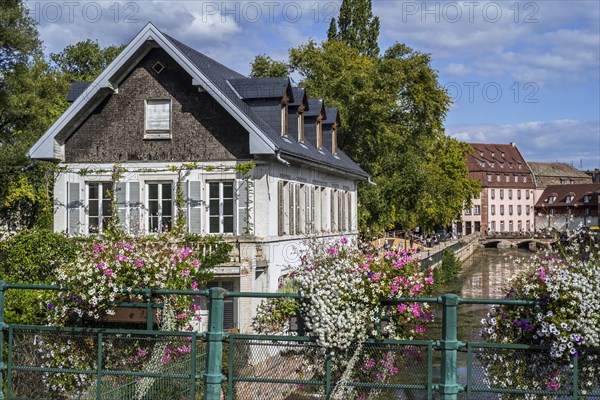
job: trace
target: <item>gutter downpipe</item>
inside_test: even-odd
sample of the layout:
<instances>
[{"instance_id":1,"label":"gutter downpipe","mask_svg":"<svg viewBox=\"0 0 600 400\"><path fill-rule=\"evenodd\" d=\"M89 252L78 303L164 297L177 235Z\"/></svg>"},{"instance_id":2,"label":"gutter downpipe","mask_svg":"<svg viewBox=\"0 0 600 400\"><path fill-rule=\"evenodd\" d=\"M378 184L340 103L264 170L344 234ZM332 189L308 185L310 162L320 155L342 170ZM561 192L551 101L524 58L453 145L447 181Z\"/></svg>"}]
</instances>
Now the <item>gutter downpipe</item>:
<instances>
[{"instance_id":1,"label":"gutter downpipe","mask_svg":"<svg viewBox=\"0 0 600 400\"><path fill-rule=\"evenodd\" d=\"M288 167L290 167L290 163L282 158L281 157L281 151L279 150L276 151L276 156L277 160Z\"/></svg>"},{"instance_id":2,"label":"gutter downpipe","mask_svg":"<svg viewBox=\"0 0 600 400\"><path fill-rule=\"evenodd\" d=\"M374 186L377 186L377 184L371 180L371 176L369 176L368 179L368 183Z\"/></svg>"}]
</instances>

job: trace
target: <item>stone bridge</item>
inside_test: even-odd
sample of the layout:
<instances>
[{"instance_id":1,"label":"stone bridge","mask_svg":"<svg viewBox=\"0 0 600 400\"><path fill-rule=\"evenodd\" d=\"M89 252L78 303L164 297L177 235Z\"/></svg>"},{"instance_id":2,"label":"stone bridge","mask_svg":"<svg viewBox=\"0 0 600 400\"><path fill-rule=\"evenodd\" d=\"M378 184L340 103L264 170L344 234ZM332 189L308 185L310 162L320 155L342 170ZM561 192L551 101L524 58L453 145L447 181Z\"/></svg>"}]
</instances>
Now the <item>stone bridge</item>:
<instances>
[{"instance_id":1,"label":"stone bridge","mask_svg":"<svg viewBox=\"0 0 600 400\"><path fill-rule=\"evenodd\" d=\"M541 237L517 235L494 235L492 236L483 236L480 240L480 244L487 248L506 248L515 247L526 248L533 251L534 250L541 247L546 247L559 241L559 239L554 237Z\"/></svg>"}]
</instances>

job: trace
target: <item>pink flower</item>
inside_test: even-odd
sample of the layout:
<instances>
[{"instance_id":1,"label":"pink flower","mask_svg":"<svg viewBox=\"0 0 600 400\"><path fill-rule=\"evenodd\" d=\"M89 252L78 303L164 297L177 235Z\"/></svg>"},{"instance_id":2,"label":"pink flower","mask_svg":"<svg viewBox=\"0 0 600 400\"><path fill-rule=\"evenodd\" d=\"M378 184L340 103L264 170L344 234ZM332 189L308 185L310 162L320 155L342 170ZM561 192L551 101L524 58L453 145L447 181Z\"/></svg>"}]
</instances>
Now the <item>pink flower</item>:
<instances>
[{"instance_id":1,"label":"pink flower","mask_svg":"<svg viewBox=\"0 0 600 400\"><path fill-rule=\"evenodd\" d=\"M340 240L340 243L343 245L347 245L349 242L348 238L347 238L344 236L342 236Z\"/></svg>"},{"instance_id":2,"label":"pink flower","mask_svg":"<svg viewBox=\"0 0 600 400\"><path fill-rule=\"evenodd\" d=\"M426 331L426 328L423 326L417 326L419 327L415 328L415 332L418 333L422 333Z\"/></svg>"},{"instance_id":3,"label":"pink flower","mask_svg":"<svg viewBox=\"0 0 600 400\"><path fill-rule=\"evenodd\" d=\"M196 290L198 287L198 283L196 282L192 282L191 284L191 288L194 290Z\"/></svg>"},{"instance_id":4,"label":"pink flower","mask_svg":"<svg viewBox=\"0 0 600 400\"><path fill-rule=\"evenodd\" d=\"M405 311L408 307L406 304L402 303L403 304L400 304L396 307L398 312L402 312L401 313Z\"/></svg>"},{"instance_id":5,"label":"pink flower","mask_svg":"<svg viewBox=\"0 0 600 400\"><path fill-rule=\"evenodd\" d=\"M134 262L134 266L137 267L143 267L144 265L144 261L140 259L136 259Z\"/></svg>"},{"instance_id":6,"label":"pink flower","mask_svg":"<svg viewBox=\"0 0 600 400\"><path fill-rule=\"evenodd\" d=\"M162 363L164 364L168 364L170 361L170 355L168 354L162 357Z\"/></svg>"},{"instance_id":7,"label":"pink flower","mask_svg":"<svg viewBox=\"0 0 600 400\"><path fill-rule=\"evenodd\" d=\"M333 246L328 249L328 254L333 255L337 255L339 252L338 248L334 246Z\"/></svg>"},{"instance_id":8,"label":"pink flower","mask_svg":"<svg viewBox=\"0 0 600 400\"><path fill-rule=\"evenodd\" d=\"M399 370L398 368L394 367L390 369L390 373L391 375L395 375L398 374Z\"/></svg>"},{"instance_id":9,"label":"pink flower","mask_svg":"<svg viewBox=\"0 0 600 400\"><path fill-rule=\"evenodd\" d=\"M104 269L104 274L109 276L113 274L113 271L110 269L106 269L105 271Z\"/></svg>"},{"instance_id":10,"label":"pink flower","mask_svg":"<svg viewBox=\"0 0 600 400\"><path fill-rule=\"evenodd\" d=\"M420 305L418 304L412 304L410 307L412 311L414 316L418 318L422 315L421 314Z\"/></svg>"},{"instance_id":11,"label":"pink flower","mask_svg":"<svg viewBox=\"0 0 600 400\"><path fill-rule=\"evenodd\" d=\"M199 268L201 266L201 262L199 260L195 260L191 263L194 267Z\"/></svg>"},{"instance_id":12,"label":"pink flower","mask_svg":"<svg viewBox=\"0 0 600 400\"><path fill-rule=\"evenodd\" d=\"M178 319L184 319L186 318L186 314L179 314L175 317Z\"/></svg>"},{"instance_id":13,"label":"pink flower","mask_svg":"<svg viewBox=\"0 0 600 400\"><path fill-rule=\"evenodd\" d=\"M127 256L126 256L122 254L117 254L116 259L116 261L122 262L120 261L125 261L127 260Z\"/></svg>"},{"instance_id":14,"label":"pink flower","mask_svg":"<svg viewBox=\"0 0 600 400\"><path fill-rule=\"evenodd\" d=\"M433 284L434 280L433 276L429 276L429 277L425 279L425 283L428 284Z\"/></svg>"},{"instance_id":15,"label":"pink flower","mask_svg":"<svg viewBox=\"0 0 600 400\"><path fill-rule=\"evenodd\" d=\"M381 276L381 273L374 273L376 274L372 274L370 279L372 283L373 282L379 280Z\"/></svg>"},{"instance_id":16,"label":"pink flower","mask_svg":"<svg viewBox=\"0 0 600 400\"><path fill-rule=\"evenodd\" d=\"M190 274L190 270L182 270L181 273L182 276L189 276Z\"/></svg>"},{"instance_id":17,"label":"pink flower","mask_svg":"<svg viewBox=\"0 0 600 400\"><path fill-rule=\"evenodd\" d=\"M104 269L106 267L106 263L102 262L100 262L97 264L97 268L102 269Z\"/></svg>"}]
</instances>

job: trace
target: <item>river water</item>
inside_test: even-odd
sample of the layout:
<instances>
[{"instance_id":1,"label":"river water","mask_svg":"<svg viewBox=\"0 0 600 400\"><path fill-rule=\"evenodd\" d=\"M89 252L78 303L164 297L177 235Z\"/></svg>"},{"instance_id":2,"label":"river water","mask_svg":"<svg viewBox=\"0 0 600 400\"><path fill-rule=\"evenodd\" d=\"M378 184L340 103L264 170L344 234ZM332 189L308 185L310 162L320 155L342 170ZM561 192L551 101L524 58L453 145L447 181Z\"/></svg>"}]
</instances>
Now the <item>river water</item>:
<instances>
[{"instance_id":1,"label":"river water","mask_svg":"<svg viewBox=\"0 0 600 400\"><path fill-rule=\"evenodd\" d=\"M485 298L500 299L504 298L504 288L511 277L523 268L515 261L520 258L527 258L533 254L527 250L515 248L508 249L480 248L468 259L464 261L461 273L458 279L442 288L439 294L452 293L464 298ZM481 341L481 320L486 317L489 310L490 305L470 305L464 304L458 306L458 340L463 341ZM426 339L437 340L442 339L442 320L441 309L438 309L435 313L435 322L427 327ZM467 354L459 351L457 363L457 376L459 385L466 385ZM427 399L423 392L406 390L396 394L396 399L417 400ZM441 356L439 352L434 352L433 371L434 383L440 383L440 375ZM479 394L476 398L481 400L498 399L498 395L490 394ZM460 393L458 399L466 399L465 393ZM477 360L473 368L480 369ZM435 393L434 399L440 398Z\"/></svg>"}]
</instances>

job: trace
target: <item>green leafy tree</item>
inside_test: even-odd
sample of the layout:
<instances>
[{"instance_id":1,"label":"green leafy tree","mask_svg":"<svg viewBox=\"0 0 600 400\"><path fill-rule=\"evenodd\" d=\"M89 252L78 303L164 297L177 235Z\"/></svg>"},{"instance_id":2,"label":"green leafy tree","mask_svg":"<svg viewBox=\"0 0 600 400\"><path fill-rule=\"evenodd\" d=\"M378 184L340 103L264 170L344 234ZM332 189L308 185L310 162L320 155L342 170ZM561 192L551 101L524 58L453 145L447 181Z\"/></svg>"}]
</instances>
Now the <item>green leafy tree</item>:
<instances>
[{"instance_id":1,"label":"green leafy tree","mask_svg":"<svg viewBox=\"0 0 600 400\"><path fill-rule=\"evenodd\" d=\"M408 229L419 226L427 230L449 225L460 213L464 206L476 192L477 186L469 179L464 156L465 147L444 135L443 121L450 104L450 98L437 81L437 75L430 65L430 55L417 52L402 44L395 44L380 57L370 57L340 41L327 41L319 45L314 40L290 50L291 69L303 77L302 83L311 96L324 98L327 103L340 109L342 125L338 133L338 143L347 154L373 176L377 186L362 184L358 193L361 206L360 224L364 234L394 227Z\"/></svg>"},{"instance_id":2,"label":"green leafy tree","mask_svg":"<svg viewBox=\"0 0 600 400\"><path fill-rule=\"evenodd\" d=\"M281 61L273 60L270 56L264 55L257 55L251 64L251 71L250 76L251 78L270 77L287 77L290 73L287 63Z\"/></svg>"},{"instance_id":3,"label":"green leafy tree","mask_svg":"<svg viewBox=\"0 0 600 400\"><path fill-rule=\"evenodd\" d=\"M98 42L88 39L68 46L60 53L52 53L50 57L57 69L72 80L83 81L93 81L106 67L122 50L126 46L109 46L102 49Z\"/></svg>"},{"instance_id":4,"label":"green leafy tree","mask_svg":"<svg viewBox=\"0 0 600 400\"><path fill-rule=\"evenodd\" d=\"M0 224L12 228L31 227L46 213L51 212L50 189L52 185L52 174L49 174L49 165L38 163L34 168L25 168L31 163L24 154L53 120L57 118L64 109L65 102L59 97L65 93L66 87L59 74L52 70L44 60L35 22L28 15L22 1L16 0L4 1L0 11Z\"/></svg>"},{"instance_id":5,"label":"green leafy tree","mask_svg":"<svg viewBox=\"0 0 600 400\"><path fill-rule=\"evenodd\" d=\"M372 4L371 0L343 0L340 9L339 17L337 23L338 30L335 26L335 18L331 21L328 32L328 40L340 40L359 51L359 53L372 57L377 57L379 53L378 39L380 27L380 22L378 17L374 17L372 11Z\"/></svg>"}]
</instances>

